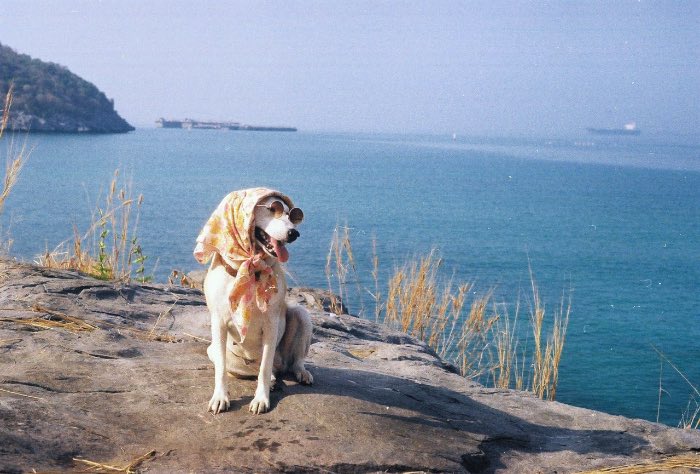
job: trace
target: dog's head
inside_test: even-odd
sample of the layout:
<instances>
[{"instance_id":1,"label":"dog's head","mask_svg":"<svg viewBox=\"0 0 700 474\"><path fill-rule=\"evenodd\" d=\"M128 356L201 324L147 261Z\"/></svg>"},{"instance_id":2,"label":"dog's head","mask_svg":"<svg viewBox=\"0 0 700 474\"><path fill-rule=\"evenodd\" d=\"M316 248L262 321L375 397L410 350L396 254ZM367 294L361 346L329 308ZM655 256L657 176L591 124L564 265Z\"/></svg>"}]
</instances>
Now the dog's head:
<instances>
[{"instance_id":1,"label":"dog's head","mask_svg":"<svg viewBox=\"0 0 700 474\"><path fill-rule=\"evenodd\" d=\"M295 241L300 235L296 227L303 219L303 212L298 208L292 208L282 199L273 195L262 200L255 206L254 215L254 221L255 225L254 234L257 246L261 248L264 252L284 263L290 258L286 245Z\"/></svg>"}]
</instances>

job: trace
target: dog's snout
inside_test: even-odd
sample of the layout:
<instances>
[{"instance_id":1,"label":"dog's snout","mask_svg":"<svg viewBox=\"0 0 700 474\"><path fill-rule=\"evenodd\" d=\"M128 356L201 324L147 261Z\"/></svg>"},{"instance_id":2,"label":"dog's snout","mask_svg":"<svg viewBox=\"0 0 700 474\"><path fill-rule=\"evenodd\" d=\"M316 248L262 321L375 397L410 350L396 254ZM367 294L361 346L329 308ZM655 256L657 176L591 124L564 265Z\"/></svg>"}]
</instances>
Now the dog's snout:
<instances>
[{"instance_id":1,"label":"dog's snout","mask_svg":"<svg viewBox=\"0 0 700 474\"><path fill-rule=\"evenodd\" d=\"M294 242L300 235L300 234L296 229L292 229L288 231L287 238L287 242L290 243Z\"/></svg>"}]
</instances>

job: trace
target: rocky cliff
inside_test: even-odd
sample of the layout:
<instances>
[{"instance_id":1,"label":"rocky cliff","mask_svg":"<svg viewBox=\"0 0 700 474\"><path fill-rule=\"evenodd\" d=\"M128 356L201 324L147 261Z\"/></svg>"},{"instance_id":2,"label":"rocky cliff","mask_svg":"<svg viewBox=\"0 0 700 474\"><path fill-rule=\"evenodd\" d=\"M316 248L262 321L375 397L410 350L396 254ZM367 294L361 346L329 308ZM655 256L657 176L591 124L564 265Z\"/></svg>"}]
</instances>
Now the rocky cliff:
<instances>
[{"instance_id":1,"label":"rocky cliff","mask_svg":"<svg viewBox=\"0 0 700 474\"><path fill-rule=\"evenodd\" d=\"M294 290L289 297L309 306L316 326L308 364L316 383L308 388L286 379L277 383L270 413L254 416L246 410L255 390L255 380L230 380L231 410L215 416L206 411L213 384L213 369L205 353L209 336L208 315L202 294L198 290L160 285L129 285L98 281L73 272L48 270L29 265L0 260L0 472L20 472L117 468L160 472L523 472L576 472L621 465L647 466L634 472L661 471L666 466L699 466L700 432L681 430L546 401L519 392L489 389L462 378L418 340L358 318L322 311L323 296L307 290Z\"/></svg>"},{"instance_id":2,"label":"rocky cliff","mask_svg":"<svg viewBox=\"0 0 700 474\"><path fill-rule=\"evenodd\" d=\"M134 130L114 109L114 104L95 86L72 73L66 68L56 64L44 62L16 52L0 43L0 94L4 98L11 84L14 84L14 98L8 126L10 130L29 132L98 133L122 133Z\"/></svg>"}]
</instances>

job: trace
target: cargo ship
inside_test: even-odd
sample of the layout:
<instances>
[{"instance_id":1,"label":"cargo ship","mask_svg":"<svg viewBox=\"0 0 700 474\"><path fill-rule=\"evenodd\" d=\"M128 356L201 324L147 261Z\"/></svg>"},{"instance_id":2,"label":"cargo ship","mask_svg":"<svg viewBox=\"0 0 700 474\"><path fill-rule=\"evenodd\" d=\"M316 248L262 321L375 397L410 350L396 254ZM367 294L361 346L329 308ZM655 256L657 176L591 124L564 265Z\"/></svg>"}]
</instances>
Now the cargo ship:
<instances>
[{"instance_id":1,"label":"cargo ship","mask_svg":"<svg viewBox=\"0 0 700 474\"><path fill-rule=\"evenodd\" d=\"M637 129L635 121L625 124L623 128L616 129L608 128L587 128L588 132L598 135L638 135L641 133L639 129Z\"/></svg>"},{"instance_id":2,"label":"cargo ship","mask_svg":"<svg viewBox=\"0 0 700 474\"><path fill-rule=\"evenodd\" d=\"M206 129L210 130L214 129L218 130L251 131L293 132L298 130L293 127L269 126L250 125L237 122L202 121L190 119L179 120L160 118L155 123L161 128L175 128L192 130L193 129Z\"/></svg>"}]
</instances>

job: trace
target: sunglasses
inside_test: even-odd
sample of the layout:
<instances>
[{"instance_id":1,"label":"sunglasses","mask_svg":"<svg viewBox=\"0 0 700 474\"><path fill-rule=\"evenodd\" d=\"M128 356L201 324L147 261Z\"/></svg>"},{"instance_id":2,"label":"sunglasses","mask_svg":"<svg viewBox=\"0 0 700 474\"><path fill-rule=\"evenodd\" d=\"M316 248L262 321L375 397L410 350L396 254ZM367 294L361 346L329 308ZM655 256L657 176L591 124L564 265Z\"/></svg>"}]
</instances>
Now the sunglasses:
<instances>
[{"instance_id":1,"label":"sunglasses","mask_svg":"<svg viewBox=\"0 0 700 474\"><path fill-rule=\"evenodd\" d=\"M264 207L274 214L274 218L281 218L285 213L284 208L284 204L280 201L276 200L267 205L260 204L256 207ZM288 214L290 222L296 225L302 222L304 216L303 211L299 208L294 208L290 209Z\"/></svg>"}]
</instances>

